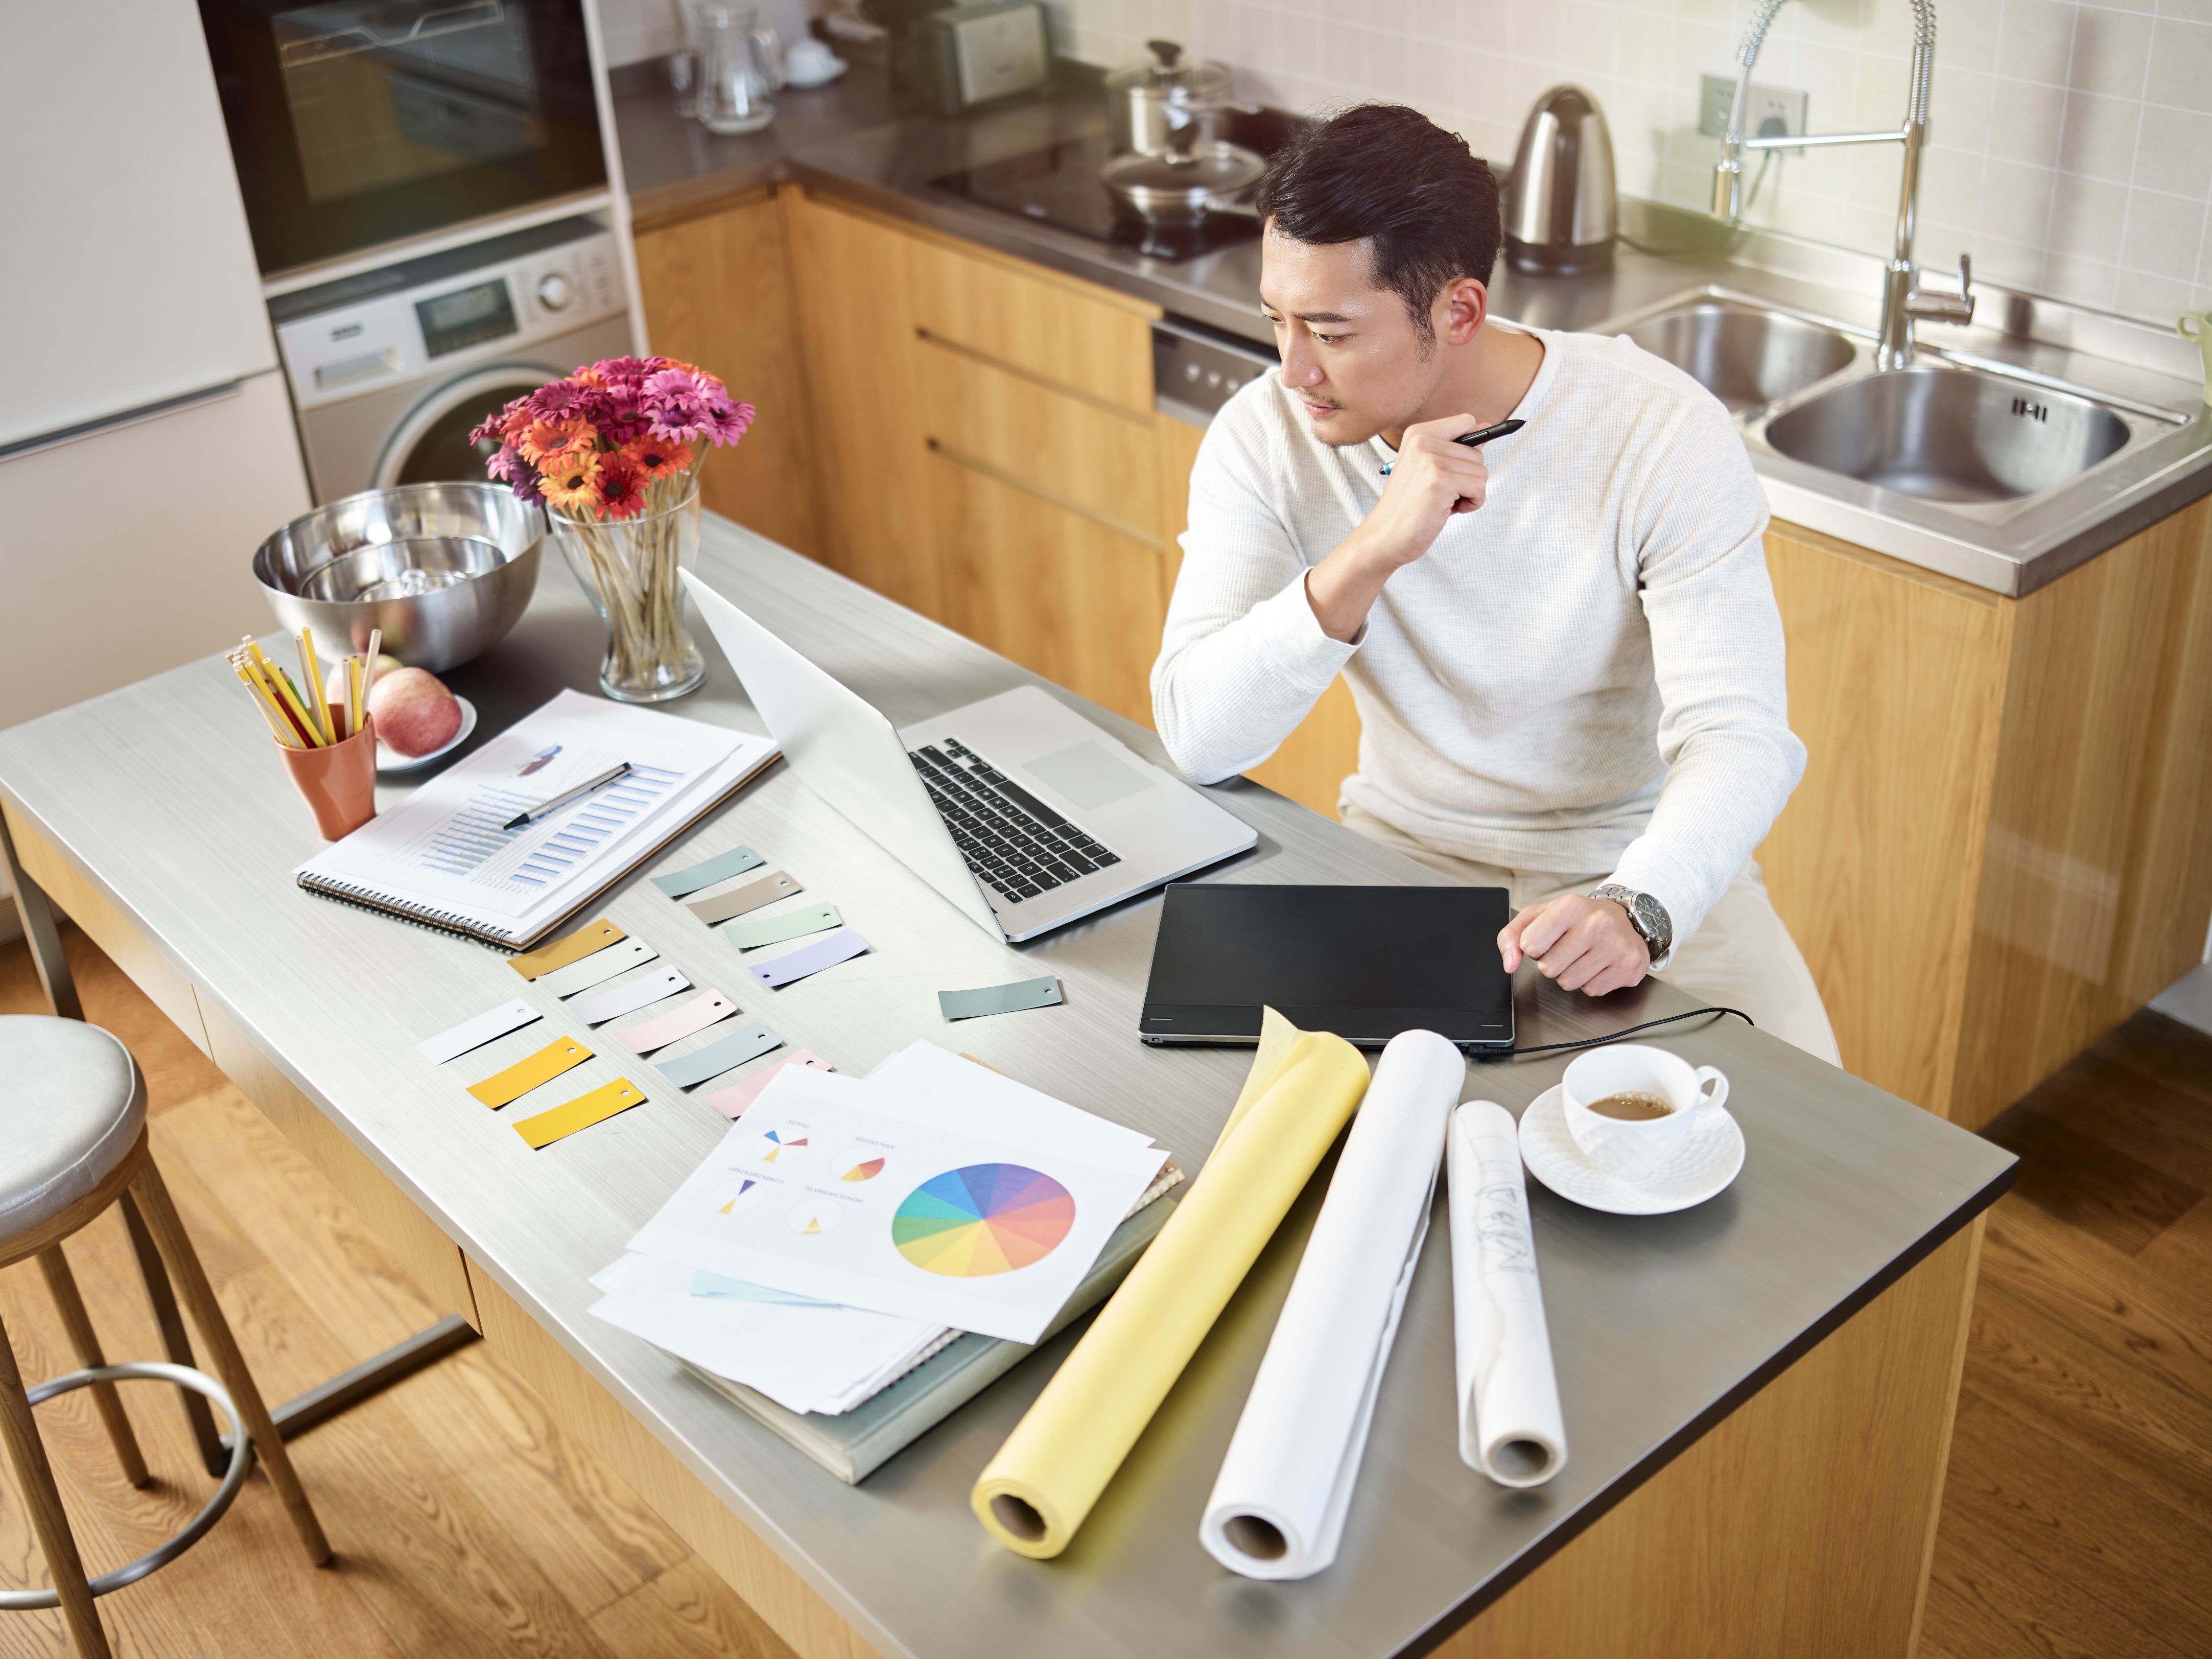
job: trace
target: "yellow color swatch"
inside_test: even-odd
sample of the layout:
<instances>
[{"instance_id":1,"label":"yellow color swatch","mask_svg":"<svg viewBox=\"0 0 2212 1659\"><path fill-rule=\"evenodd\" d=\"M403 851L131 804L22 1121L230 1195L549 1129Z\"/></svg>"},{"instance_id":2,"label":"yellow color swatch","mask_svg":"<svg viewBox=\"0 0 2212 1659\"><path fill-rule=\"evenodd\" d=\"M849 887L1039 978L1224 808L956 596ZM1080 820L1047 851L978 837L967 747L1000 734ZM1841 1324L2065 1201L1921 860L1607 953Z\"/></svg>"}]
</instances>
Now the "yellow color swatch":
<instances>
[{"instance_id":1,"label":"yellow color swatch","mask_svg":"<svg viewBox=\"0 0 2212 1659\"><path fill-rule=\"evenodd\" d=\"M537 951L511 957L508 965L526 980L535 980L627 938L626 931L603 917L586 925L576 932Z\"/></svg>"},{"instance_id":2,"label":"yellow color swatch","mask_svg":"<svg viewBox=\"0 0 2212 1659\"><path fill-rule=\"evenodd\" d=\"M592 1052L572 1038L563 1036L509 1067L469 1087L469 1093L489 1107L498 1109L592 1057Z\"/></svg>"},{"instance_id":3,"label":"yellow color swatch","mask_svg":"<svg viewBox=\"0 0 2212 1659\"><path fill-rule=\"evenodd\" d=\"M515 1122L514 1128L532 1148L539 1148L644 1103L645 1096L629 1079L620 1079L544 1113Z\"/></svg>"},{"instance_id":4,"label":"yellow color swatch","mask_svg":"<svg viewBox=\"0 0 2212 1659\"><path fill-rule=\"evenodd\" d=\"M1249 1075L1207 1163L1180 1206L976 1482L970 1504L988 1533L1017 1553L1043 1559L1065 1550L1354 1110L1370 1081L1367 1063L1351 1045L1332 1034L1303 1032L1269 1008Z\"/></svg>"}]
</instances>

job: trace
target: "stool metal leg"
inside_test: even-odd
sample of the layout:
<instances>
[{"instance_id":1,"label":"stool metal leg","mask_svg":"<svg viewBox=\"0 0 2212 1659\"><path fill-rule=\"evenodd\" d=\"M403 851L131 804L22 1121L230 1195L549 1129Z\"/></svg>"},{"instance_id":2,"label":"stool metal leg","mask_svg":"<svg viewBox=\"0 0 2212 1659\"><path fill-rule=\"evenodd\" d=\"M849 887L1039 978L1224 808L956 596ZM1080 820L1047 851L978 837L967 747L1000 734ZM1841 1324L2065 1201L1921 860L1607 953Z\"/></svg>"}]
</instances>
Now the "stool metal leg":
<instances>
[{"instance_id":1,"label":"stool metal leg","mask_svg":"<svg viewBox=\"0 0 2212 1659\"><path fill-rule=\"evenodd\" d=\"M331 1559L331 1548L235 1340L152 1157L145 1158L131 1185L165 1263L209 1352L211 1367L230 1391L252 1441L312 1562L319 1566Z\"/></svg>"},{"instance_id":2,"label":"stool metal leg","mask_svg":"<svg viewBox=\"0 0 2212 1659\"><path fill-rule=\"evenodd\" d=\"M0 861L9 878L36 970L56 1015L82 1021L83 1013L72 975L62 947L52 907L42 890L21 870L3 816L0 816Z\"/></svg>"},{"instance_id":3,"label":"stool metal leg","mask_svg":"<svg viewBox=\"0 0 2212 1659\"><path fill-rule=\"evenodd\" d=\"M165 1267L133 1196L126 1190L118 1202L162 1340L165 1357L171 1363L191 1369L198 1363ZM228 1455L207 1401L196 1393L179 1389L185 1413L204 1468L210 1477L220 1479L228 1465Z\"/></svg>"},{"instance_id":4,"label":"stool metal leg","mask_svg":"<svg viewBox=\"0 0 2212 1659\"><path fill-rule=\"evenodd\" d=\"M21 1491L34 1534L58 1592L64 1624L81 1659L112 1659L112 1651L103 1630L3 1324L0 1326L0 1441Z\"/></svg>"},{"instance_id":5,"label":"stool metal leg","mask_svg":"<svg viewBox=\"0 0 2212 1659\"><path fill-rule=\"evenodd\" d=\"M106 1363L61 1245L58 1243L40 1253L38 1259L79 1365L88 1370L102 1368ZM93 1397L127 1482L134 1487L145 1486L149 1474L114 1384L104 1382L92 1385Z\"/></svg>"}]
</instances>

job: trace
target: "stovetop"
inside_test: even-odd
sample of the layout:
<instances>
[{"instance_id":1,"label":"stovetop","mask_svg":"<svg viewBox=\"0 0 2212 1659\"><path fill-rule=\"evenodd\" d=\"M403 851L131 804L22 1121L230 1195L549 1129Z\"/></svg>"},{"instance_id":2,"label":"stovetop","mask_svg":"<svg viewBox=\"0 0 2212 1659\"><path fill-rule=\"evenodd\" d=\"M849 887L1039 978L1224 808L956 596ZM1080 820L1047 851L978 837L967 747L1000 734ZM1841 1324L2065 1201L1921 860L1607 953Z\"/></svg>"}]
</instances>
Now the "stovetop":
<instances>
[{"instance_id":1,"label":"stovetop","mask_svg":"<svg viewBox=\"0 0 2212 1659\"><path fill-rule=\"evenodd\" d=\"M1015 214L1096 240L1131 247L1151 257L1176 263L1220 247L1256 239L1261 227L1249 215L1210 214L1192 226L1153 226L1116 200L1101 180L1100 172L1113 153L1106 134L1060 141L1046 149L933 179L932 185L995 210Z\"/></svg>"}]
</instances>

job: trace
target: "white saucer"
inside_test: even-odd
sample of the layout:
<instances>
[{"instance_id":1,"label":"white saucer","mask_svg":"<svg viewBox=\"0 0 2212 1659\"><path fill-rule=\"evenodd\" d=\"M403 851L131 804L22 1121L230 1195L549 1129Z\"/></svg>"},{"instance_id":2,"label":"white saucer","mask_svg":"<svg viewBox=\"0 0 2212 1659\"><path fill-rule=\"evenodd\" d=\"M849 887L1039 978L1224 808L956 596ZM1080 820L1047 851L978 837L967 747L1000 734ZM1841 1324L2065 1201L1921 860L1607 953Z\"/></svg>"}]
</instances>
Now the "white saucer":
<instances>
[{"instance_id":1,"label":"white saucer","mask_svg":"<svg viewBox=\"0 0 2212 1659\"><path fill-rule=\"evenodd\" d=\"M379 775L389 775L412 771L430 764L450 752L467 739L475 728L477 718L475 708L467 698L455 696L462 713L462 721L454 736L443 745L423 755L410 757L399 755L380 738L378 743L376 769Z\"/></svg>"},{"instance_id":2,"label":"white saucer","mask_svg":"<svg viewBox=\"0 0 2212 1659\"><path fill-rule=\"evenodd\" d=\"M842 76L850 66L848 61L833 58L834 67L825 75L817 79L801 79L787 73L786 85L796 89L815 89L830 84Z\"/></svg>"},{"instance_id":3,"label":"white saucer","mask_svg":"<svg viewBox=\"0 0 2212 1659\"><path fill-rule=\"evenodd\" d=\"M1592 1166L1571 1138L1564 1118L1561 1089L1554 1085L1528 1107L1519 1121L1519 1147L1528 1170L1558 1195L1591 1208L1619 1214L1661 1214L1691 1207L1717 1194L1731 1183L1744 1165L1745 1143L1741 1127L1723 1107L1708 1113L1681 1151L1656 1175L1636 1182Z\"/></svg>"}]
</instances>

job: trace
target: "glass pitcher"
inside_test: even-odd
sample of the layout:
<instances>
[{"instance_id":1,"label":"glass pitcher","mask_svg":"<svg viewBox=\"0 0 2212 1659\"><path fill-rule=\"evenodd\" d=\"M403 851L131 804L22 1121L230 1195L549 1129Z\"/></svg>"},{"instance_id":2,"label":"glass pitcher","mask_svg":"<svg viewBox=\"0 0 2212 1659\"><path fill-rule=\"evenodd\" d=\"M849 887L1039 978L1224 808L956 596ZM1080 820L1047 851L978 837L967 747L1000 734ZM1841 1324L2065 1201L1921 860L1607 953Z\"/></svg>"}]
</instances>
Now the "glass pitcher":
<instances>
[{"instance_id":1,"label":"glass pitcher","mask_svg":"<svg viewBox=\"0 0 2212 1659\"><path fill-rule=\"evenodd\" d=\"M761 28L756 11L706 0L699 9L702 73L698 92L698 118L709 130L719 134L737 135L760 131L774 119L776 84L776 40L772 32Z\"/></svg>"}]
</instances>

